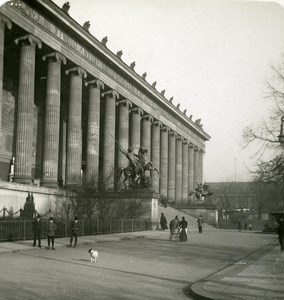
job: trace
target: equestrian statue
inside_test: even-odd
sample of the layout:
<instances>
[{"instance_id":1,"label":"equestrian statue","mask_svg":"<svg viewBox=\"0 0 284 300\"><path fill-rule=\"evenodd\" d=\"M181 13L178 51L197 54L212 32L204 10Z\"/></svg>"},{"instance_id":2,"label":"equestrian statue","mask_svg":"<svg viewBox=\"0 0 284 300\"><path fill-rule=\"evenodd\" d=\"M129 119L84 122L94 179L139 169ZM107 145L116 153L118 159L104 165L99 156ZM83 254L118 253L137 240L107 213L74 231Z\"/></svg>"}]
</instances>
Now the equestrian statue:
<instances>
[{"instance_id":1,"label":"equestrian statue","mask_svg":"<svg viewBox=\"0 0 284 300\"><path fill-rule=\"evenodd\" d=\"M142 188L151 188L151 178L146 173L146 171L156 171L160 179L160 172L156 169L151 161L147 161L147 152L148 150L144 147L140 147L138 154L134 153L133 148L129 147L127 151L120 146L120 151L125 155L129 162L127 167L121 169L119 173L118 181L123 173L124 177L123 182L125 189Z\"/></svg>"},{"instance_id":2,"label":"equestrian statue","mask_svg":"<svg viewBox=\"0 0 284 300\"><path fill-rule=\"evenodd\" d=\"M200 184L196 182L197 188L189 193L189 196L195 195L197 201L199 202L203 202L205 197L213 196L215 192L213 188L211 187L206 183L202 184L201 182Z\"/></svg>"}]
</instances>

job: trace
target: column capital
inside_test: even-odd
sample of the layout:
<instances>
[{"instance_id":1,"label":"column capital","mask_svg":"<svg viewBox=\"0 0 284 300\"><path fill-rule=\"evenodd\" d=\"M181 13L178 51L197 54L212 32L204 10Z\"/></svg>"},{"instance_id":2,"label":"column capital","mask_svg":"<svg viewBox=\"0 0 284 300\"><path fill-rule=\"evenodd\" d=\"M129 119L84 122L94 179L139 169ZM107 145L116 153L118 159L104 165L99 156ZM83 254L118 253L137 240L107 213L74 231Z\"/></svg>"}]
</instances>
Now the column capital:
<instances>
[{"instance_id":1,"label":"column capital","mask_svg":"<svg viewBox=\"0 0 284 300\"><path fill-rule=\"evenodd\" d=\"M45 55L42 57L43 61L50 61L62 63L61 62L65 65L66 65L67 61L65 56L58 52L55 52Z\"/></svg>"},{"instance_id":2,"label":"column capital","mask_svg":"<svg viewBox=\"0 0 284 300\"><path fill-rule=\"evenodd\" d=\"M30 44L32 46L36 47L36 46L40 49L42 48L42 44L41 40L37 38L33 35L32 34L28 34L24 36L16 39L15 38L15 42L17 45L21 43L26 43L27 45Z\"/></svg>"},{"instance_id":3,"label":"column capital","mask_svg":"<svg viewBox=\"0 0 284 300\"><path fill-rule=\"evenodd\" d=\"M167 126L163 125L161 127L161 131L164 131L168 133L170 132L170 130Z\"/></svg>"},{"instance_id":4,"label":"column capital","mask_svg":"<svg viewBox=\"0 0 284 300\"><path fill-rule=\"evenodd\" d=\"M178 141L183 141L184 138L180 135L179 136L178 132L176 137Z\"/></svg>"},{"instance_id":5,"label":"column capital","mask_svg":"<svg viewBox=\"0 0 284 300\"><path fill-rule=\"evenodd\" d=\"M178 136L177 132L176 132L172 130L170 130L169 135L176 137L178 137Z\"/></svg>"},{"instance_id":6,"label":"column capital","mask_svg":"<svg viewBox=\"0 0 284 300\"><path fill-rule=\"evenodd\" d=\"M183 138L182 143L185 145L189 145L189 143L190 143L187 139Z\"/></svg>"},{"instance_id":7,"label":"column capital","mask_svg":"<svg viewBox=\"0 0 284 300\"><path fill-rule=\"evenodd\" d=\"M85 78L87 77L87 73L83 68L79 67L75 67L70 69L69 69L65 71L66 76L67 75L75 73L73 74Z\"/></svg>"},{"instance_id":8,"label":"column capital","mask_svg":"<svg viewBox=\"0 0 284 300\"><path fill-rule=\"evenodd\" d=\"M119 99L119 94L118 92L114 90L109 90L111 91L108 91L102 94L102 97L110 98L114 98L115 100Z\"/></svg>"},{"instance_id":9,"label":"column capital","mask_svg":"<svg viewBox=\"0 0 284 300\"><path fill-rule=\"evenodd\" d=\"M104 87L105 87L103 82L102 81L98 79L96 79L89 81L85 82L85 86L87 87L89 86L94 87L100 89L104 89Z\"/></svg>"},{"instance_id":10,"label":"column capital","mask_svg":"<svg viewBox=\"0 0 284 300\"><path fill-rule=\"evenodd\" d=\"M194 150L195 152L199 152L199 148L196 146L194 146Z\"/></svg>"},{"instance_id":11,"label":"column capital","mask_svg":"<svg viewBox=\"0 0 284 300\"><path fill-rule=\"evenodd\" d=\"M151 125L156 126L161 128L163 125L160 121L156 120L151 123L153 124Z\"/></svg>"},{"instance_id":12,"label":"column capital","mask_svg":"<svg viewBox=\"0 0 284 300\"><path fill-rule=\"evenodd\" d=\"M122 100L121 100L116 103L117 106L125 106L129 108L132 108L132 102L130 100L126 99Z\"/></svg>"},{"instance_id":13,"label":"column capital","mask_svg":"<svg viewBox=\"0 0 284 300\"><path fill-rule=\"evenodd\" d=\"M189 148L193 149L195 146L192 142L188 141L190 142L188 142Z\"/></svg>"},{"instance_id":14,"label":"column capital","mask_svg":"<svg viewBox=\"0 0 284 300\"><path fill-rule=\"evenodd\" d=\"M134 108L133 108L128 112L141 115L143 114L143 109L139 108L140 107L136 107Z\"/></svg>"},{"instance_id":15,"label":"column capital","mask_svg":"<svg viewBox=\"0 0 284 300\"><path fill-rule=\"evenodd\" d=\"M199 147L199 152L203 154L205 154L205 150L204 150L200 148Z\"/></svg>"},{"instance_id":16,"label":"column capital","mask_svg":"<svg viewBox=\"0 0 284 300\"><path fill-rule=\"evenodd\" d=\"M154 119L152 115L148 114L144 114L141 118L142 119L144 119L148 121L153 122L153 118Z\"/></svg>"},{"instance_id":17,"label":"column capital","mask_svg":"<svg viewBox=\"0 0 284 300\"><path fill-rule=\"evenodd\" d=\"M2 25L3 23L5 27L5 24L9 30L12 29L12 24L10 19L5 16L1 14L0 15L0 22Z\"/></svg>"}]
</instances>

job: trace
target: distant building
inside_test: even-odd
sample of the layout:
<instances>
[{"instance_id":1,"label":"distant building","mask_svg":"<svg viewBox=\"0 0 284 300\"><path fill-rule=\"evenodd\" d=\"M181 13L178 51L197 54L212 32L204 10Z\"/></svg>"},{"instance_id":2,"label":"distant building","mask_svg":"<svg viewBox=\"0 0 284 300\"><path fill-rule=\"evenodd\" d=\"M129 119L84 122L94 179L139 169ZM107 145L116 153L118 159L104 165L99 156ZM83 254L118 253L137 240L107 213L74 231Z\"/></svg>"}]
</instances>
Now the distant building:
<instances>
[{"instance_id":1,"label":"distant building","mask_svg":"<svg viewBox=\"0 0 284 300\"><path fill-rule=\"evenodd\" d=\"M256 201L257 195L252 189L252 182L208 182L208 185L214 189L214 203L220 208L230 211L243 210L247 211L255 209L256 205Z\"/></svg>"}]
</instances>

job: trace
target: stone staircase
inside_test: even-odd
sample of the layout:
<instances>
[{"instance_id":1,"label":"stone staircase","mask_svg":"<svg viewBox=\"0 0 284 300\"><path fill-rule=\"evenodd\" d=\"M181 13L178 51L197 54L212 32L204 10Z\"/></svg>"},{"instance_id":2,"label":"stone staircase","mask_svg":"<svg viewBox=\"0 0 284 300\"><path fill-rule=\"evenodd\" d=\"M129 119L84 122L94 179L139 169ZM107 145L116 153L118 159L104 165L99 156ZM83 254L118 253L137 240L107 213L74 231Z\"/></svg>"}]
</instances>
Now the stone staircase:
<instances>
[{"instance_id":1,"label":"stone staircase","mask_svg":"<svg viewBox=\"0 0 284 300\"><path fill-rule=\"evenodd\" d=\"M169 226L170 221L176 217L177 215L180 221L184 215L185 219L188 223L188 229L190 230L194 230L194 229L198 230L197 219L198 218L194 217L187 213L181 210L174 208L170 206L167 206L167 208L164 207L159 204L158 207L158 217L160 218L162 212L164 214L167 220ZM203 229L215 230L217 229L213 226L209 225L204 222L203 225ZM160 224L159 227L160 229Z\"/></svg>"}]
</instances>

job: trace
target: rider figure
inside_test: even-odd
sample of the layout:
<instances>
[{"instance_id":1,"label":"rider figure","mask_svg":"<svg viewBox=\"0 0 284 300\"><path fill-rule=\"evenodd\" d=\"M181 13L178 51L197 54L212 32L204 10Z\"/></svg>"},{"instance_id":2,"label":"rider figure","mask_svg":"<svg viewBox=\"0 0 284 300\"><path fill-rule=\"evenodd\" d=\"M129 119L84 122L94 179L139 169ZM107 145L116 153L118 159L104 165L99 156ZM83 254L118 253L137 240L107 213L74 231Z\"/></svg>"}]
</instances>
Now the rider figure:
<instances>
[{"instance_id":1,"label":"rider figure","mask_svg":"<svg viewBox=\"0 0 284 300\"><path fill-rule=\"evenodd\" d=\"M120 147L120 151L125 155L129 162L129 166L133 169L133 173L134 173L132 177L133 177L134 181L135 180L139 172L138 157L138 155L133 152L133 148L131 147L129 147L127 151Z\"/></svg>"}]
</instances>

